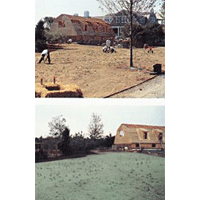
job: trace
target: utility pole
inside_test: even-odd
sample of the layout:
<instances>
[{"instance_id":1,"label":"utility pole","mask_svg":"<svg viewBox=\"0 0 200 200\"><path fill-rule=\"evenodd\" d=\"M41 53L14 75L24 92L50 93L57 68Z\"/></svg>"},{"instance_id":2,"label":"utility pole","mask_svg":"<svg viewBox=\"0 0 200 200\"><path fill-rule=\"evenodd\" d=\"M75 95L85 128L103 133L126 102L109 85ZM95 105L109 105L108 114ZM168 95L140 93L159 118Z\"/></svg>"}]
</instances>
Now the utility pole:
<instances>
[{"instance_id":1,"label":"utility pole","mask_svg":"<svg viewBox=\"0 0 200 200\"><path fill-rule=\"evenodd\" d=\"M131 25L130 23L131 31L131 40L130 55L130 66L132 69L133 65L133 63L132 56L133 58L132 54L133 48L132 50L133 42L133 30L132 32L133 18L132 10L133 4L133 0L130 0L130 17Z\"/></svg>"}]
</instances>

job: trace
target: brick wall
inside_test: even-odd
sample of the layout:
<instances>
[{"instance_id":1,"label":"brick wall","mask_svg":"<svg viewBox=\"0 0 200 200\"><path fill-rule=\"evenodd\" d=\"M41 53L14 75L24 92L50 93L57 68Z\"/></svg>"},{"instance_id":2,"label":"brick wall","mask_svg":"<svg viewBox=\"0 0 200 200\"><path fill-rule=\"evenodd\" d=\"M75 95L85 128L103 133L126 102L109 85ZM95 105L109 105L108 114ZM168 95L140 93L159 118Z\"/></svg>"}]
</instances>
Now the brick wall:
<instances>
[{"instance_id":1,"label":"brick wall","mask_svg":"<svg viewBox=\"0 0 200 200\"><path fill-rule=\"evenodd\" d=\"M114 142L114 144L118 146L119 147L124 147L126 146L130 148L130 149L141 148L150 149L165 148L165 127L153 126L137 125L133 125L123 124L118 128ZM159 136L161 134L161 139L160 141ZM146 133L146 139L144 135L144 134ZM121 131L123 131L123 134L121 134Z\"/></svg>"},{"instance_id":2,"label":"brick wall","mask_svg":"<svg viewBox=\"0 0 200 200\"><path fill-rule=\"evenodd\" d=\"M117 149L121 149L119 148L123 149L124 147L128 147L129 151L131 149L142 149L140 148L149 149L158 149L165 148L165 144L156 143L139 143L141 144L137 143L133 143L131 144L115 144L115 146ZM154 146L152 146L152 144L156 145Z\"/></svg>"},{"instance_id":3,"label":"brick wall","mask_svg":"<svg viewBox=\"0 0 200 200\"><path fill-rule=\"evenodd\" d=\"M76 42L84 44L100 44L105 43L106 40L111 37L114 37L114 33L109 24L108 24L102 20L100 24L99 20L91 19L86 19L82 17L75 17L67 15L60 15L60 16L56 18L52 24L51 28L50 33L55 34L59 34L67 38L71 38Z\"/></svg>"}]
</instances>

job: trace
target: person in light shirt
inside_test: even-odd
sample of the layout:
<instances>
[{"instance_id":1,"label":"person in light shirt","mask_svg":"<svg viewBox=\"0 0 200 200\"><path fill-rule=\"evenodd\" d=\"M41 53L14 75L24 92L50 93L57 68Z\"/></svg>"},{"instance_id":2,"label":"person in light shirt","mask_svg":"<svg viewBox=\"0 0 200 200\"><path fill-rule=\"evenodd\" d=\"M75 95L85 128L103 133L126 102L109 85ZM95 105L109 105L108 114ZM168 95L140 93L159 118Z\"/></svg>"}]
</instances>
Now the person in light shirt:
<instances>
[{"instance_id":1,"label":"person in light shirt","mask_svg":"<svg viewBox=\"0 0 200 200\"><path fill-rule=\"evenodd\" d=\"M50 54L48 49L46 49L42 51L41 56L41 57L38 63L40 63L42 62L43 59L45 64L45 62L48 58L49 65L50 63ZM45 57L46 55L46 59ZM44 58L45 58L45 59L44 60Z\"/></svg>"},{"instance_id":2,"label":"person in light shirt","mask_svg":"<svg viewBox=\"0 0 200 200\"><path fill-rule=\"evenodd\" d=\"M109 37L106 41L107 51L108 53L110 50L111 41Z\"/></svg>"}]
</instances>

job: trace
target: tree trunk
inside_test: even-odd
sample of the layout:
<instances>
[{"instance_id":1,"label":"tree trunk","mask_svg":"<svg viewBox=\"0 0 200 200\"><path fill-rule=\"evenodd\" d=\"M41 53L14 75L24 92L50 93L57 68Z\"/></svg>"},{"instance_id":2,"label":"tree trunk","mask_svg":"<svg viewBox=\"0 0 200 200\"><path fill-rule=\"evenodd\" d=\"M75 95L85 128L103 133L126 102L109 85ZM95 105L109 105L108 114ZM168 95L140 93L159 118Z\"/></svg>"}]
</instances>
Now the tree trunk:
<instances>
[{"instance_id":1,"label":"tree trunk","mask_svg":"<svg viewBox=\"0 0 200 200\"><path fill-rule=\"evenodd\" d=\"M130 55L130 67L133 67L132 53L133 49L132 50L133 46L133 32L132 28L133 20L132 12L133 0L130 0L130 17L131 25L130 23L131 31L131 40Z\"/></svg>"}]
</instances>

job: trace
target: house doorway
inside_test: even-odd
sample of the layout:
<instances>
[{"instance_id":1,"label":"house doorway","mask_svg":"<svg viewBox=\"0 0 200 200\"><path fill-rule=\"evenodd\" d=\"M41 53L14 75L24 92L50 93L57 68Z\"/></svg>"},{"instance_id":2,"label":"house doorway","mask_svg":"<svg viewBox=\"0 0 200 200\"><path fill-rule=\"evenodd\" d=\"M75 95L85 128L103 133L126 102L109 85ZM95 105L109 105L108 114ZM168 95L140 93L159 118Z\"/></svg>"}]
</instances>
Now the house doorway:
<instances>
[{"instance_id":1,"label":"house doorway","mask_svg":"<svg viewBox=\"0 0 200 200\"><path fill-rule=\"evenodd\" d=\"M116 36L119 36L119 28L113 28L113 30Z\"/></svg>"}]
</instances>

